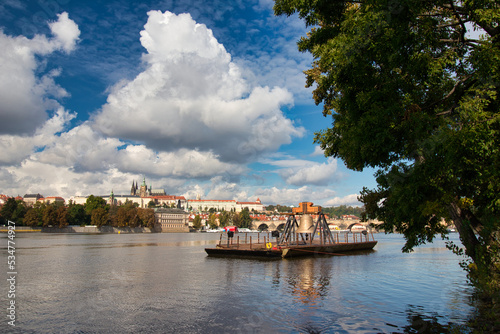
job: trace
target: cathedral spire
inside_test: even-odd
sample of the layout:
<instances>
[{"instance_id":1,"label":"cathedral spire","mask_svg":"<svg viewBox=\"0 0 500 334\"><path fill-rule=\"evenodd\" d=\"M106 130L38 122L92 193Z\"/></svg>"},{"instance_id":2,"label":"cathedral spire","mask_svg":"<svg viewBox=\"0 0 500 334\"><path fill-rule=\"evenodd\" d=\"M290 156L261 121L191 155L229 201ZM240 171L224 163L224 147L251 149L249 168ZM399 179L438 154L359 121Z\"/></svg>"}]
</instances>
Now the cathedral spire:
<instances>
[{"instance_id":1,"label":"cathedral spire","mask_svg":"<svg viewBox=\"0 0 500 334\"><path fill-rule=\"evenodd\" d=\"M135 183L134 179L132 185L130 195L136 195L137 185L137 183Z\"/></svg>"}]
</instances>

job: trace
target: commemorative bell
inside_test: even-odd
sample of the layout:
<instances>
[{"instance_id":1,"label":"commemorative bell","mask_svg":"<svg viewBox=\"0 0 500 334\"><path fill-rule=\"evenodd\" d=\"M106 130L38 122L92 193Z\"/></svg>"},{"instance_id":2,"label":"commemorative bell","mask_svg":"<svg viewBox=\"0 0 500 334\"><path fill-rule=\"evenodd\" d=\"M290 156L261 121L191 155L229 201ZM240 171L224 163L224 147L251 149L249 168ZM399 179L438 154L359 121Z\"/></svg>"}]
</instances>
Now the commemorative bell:
<instances>
[{"instance_id":1,"label":"commemorative bell","mask_svg":"<svg viewBox=\"0 0 500 334\"><path fill-rule=\"evenodd\" d=\"M306 214L301 216L300 223L298 228L296 231L296 233L313 233L314 229L314 225L312 216Z\"/></svg>"}]
</instances>

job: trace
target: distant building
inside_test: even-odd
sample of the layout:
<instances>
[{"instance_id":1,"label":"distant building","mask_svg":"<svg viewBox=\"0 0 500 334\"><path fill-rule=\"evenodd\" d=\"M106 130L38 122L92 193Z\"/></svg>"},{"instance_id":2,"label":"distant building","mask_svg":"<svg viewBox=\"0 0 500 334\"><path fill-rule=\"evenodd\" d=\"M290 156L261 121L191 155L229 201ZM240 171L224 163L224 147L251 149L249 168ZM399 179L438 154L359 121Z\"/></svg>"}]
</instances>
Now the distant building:
<instances>
[{"instance_id":1,"label":"distant building","mask_svg":"<svg viewBox=\"0 0 500 334\"><path fill-rule=\"evenodd\" d=\"M156 218L155 228L156 232L166 233L171 232L189 232L189 214L182 209L174 208L159 208L155 210L155 220Z\"/></svg>"},{"instance_id":2,"label":"distant building","mask_svg":"<svg viewBox=\"0 0 500 334\"><path fill-rule=\"evenodd\" d=\"M48 205L49 204L60 203L64 204L65 201L64 198L60 197L52 196L51 197L47 197L38 199L38 202L40 202L44 203Z\"/></svg>"},{"instance_id":3,"label":"distant building","mask_svg":"<svg viewBox=\"0 0 500 334\"><path fill-rule=\"evenodd\" d=\"M147 187L145 177L142 183L139 187L138 182L134 181L132 183L130 194L124 195L116 195L112 190L109 195L97 196L104 199L108 204L120 206L125 204L128 202L135 204L142 208L146 208L152 200L156 206L160 206L182 208L186 208L186 199L182 196L166 195L165 189L153 189L151 186ZM88 197L86 196L73 196L70 200L75 204L85 204Z\"/></svg>"},{"instance_id":4,"label":"distant building","mask_svg":"<svg viewBox=\"0 0 500 334\"><path fill-rule=\"evenodd\" d=\"M44 197L38 193L36 194L26 194L23 196L23 200L27 205L31 205L31 206L35 204L39 199L40 199Z\"/></svg>"},{"instance_id":5,"label":"distant building","mask_svg":"<svg viewBox=\"0 0 500 334\"><path fill-rule=\"evenodd\" d=\"M248 207L249 211L255 211L260 212L264 211L264 206L259 198L256 198L258 199L254 202L238 202L236 203L237 205L236 211L239 212Z\"/></svg>"},{"instance_id":6,"label":"distant building","mask_svg":"<svg viewBox=\"0 0 500 334\"><path fill-rule=\"evenodd\" d=\"M224 211L231 211L240 212L247 207L250 211L256 211L260 212L264 210L264 206L258 198L255 202L239 202L235 200L205 200L197 199L195 200L187 200L187 206L190 210L195 211L207 211L214 208L217 212Z\"/></svg>"}]
</instances>

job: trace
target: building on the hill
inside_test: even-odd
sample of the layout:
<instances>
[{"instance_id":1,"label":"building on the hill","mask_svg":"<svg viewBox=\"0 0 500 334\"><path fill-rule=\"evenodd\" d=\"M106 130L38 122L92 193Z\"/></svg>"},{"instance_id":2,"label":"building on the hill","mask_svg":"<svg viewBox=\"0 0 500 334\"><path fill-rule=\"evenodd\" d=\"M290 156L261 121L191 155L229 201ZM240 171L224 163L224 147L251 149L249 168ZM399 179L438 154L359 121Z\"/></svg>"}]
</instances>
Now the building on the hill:
<instances>
[{"instance_id":1,"label":"building on the hill","mask_svg":"<svg viewBox=\"0 0 500 334\"><path fill-rule=\"evenodd\" d=\"M189 232L189 214L182 209L174 208L159 208L155 210L155 217L156 221L155 226L155 231L163 233L182 232Z\"/></svg>"},{"instance_id":2,"label":"building on the hill","mask_svg":"<svg viewBox=\"0 0 500 334\"><path fill-rule=\"evenodd\" d=\"M197 199L195 200L187 200L187 208L190 210L199 212L203 211L207 211L213 209L218 212L223 211L231 211L240 212L247 207L251 211L255 211L260 212L264 210L264 206L258 198L255 202L239 202L235 200L205 200Z\"/></svg>"},{"instance_id":3,"label":"building on the hill","mask_svg":"<svg viewBox=\"0 0 500 334\"><path fill-rule=\"evenodd\" d=\"M48 196L50 197L46 197L38 199L38 202L40 202L44 203L48 205L50 204L59 203L64 204L65 202L64 198L56 196Z\"/></svg>"},{"instance_id":4,"label":"building on the hill","mask_svg":"<svg viewBox=\"0 0 500 334\"><path fill-rule=\"evenodd\" d=\"M142 208L146 208L151 201L157 206L182 208L186 208L186 198L182 196L166 195L165 189L154 189L150 186L147 186L145 178L144 177L142 183L139 187L138 182L134 181L132 183L130 194L124 195L116 195L112 190L110 195L98 196L105 200L109 205L123 205L128 202L135 204ZM72 196L71 201L75 204L85 204L88 196Z\"/></svg>"},{"instance_id":5,"label":"building on the hill","mask_svg":"<svg viewBox=\"0 0 500 334\"><path fill-rule=\"evenodd\" d=\"M40 199L44 197L38 193L36 194L25 194L23 197L23 201L28 205L33 205Z\"/></svg>"}]
</instances>

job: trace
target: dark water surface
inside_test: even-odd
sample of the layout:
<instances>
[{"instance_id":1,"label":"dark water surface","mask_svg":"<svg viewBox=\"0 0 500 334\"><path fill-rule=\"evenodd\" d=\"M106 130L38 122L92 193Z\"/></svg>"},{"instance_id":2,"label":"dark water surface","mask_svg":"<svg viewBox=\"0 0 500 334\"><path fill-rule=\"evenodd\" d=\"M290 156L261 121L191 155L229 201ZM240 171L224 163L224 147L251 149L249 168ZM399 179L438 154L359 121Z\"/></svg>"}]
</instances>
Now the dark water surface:
<instances>
[{"instance_id":1,"label":"dark water surface","mask_svg":"<svg viewBox=\"0 0 500 334\"><path fill-rule=\"evenodd\" d=\"M472 290L468 287L464 273L458 264L460 259L445 248L445 243L440 240L416 249L415 253L401 254L404 239L398 235L375 234L379 242L374 251L350 256L327 256L281 260L255 260L206 257L204 248L215 244L219 235L208 233L163 234L108 234L96 235L17 233L16 238L16 262L18 271L16 285L16 330L7 325L8 289L5 282L0 297L0 304L4 314L0 321L0 331L20 333L295 333L423 333L433 328L446 328L450 323L459 332L468 331L462 327L474 311L469 301ZM6 283L7 265L6 234L1 234L0 270Z\"/></svg>"}]
</instances>

